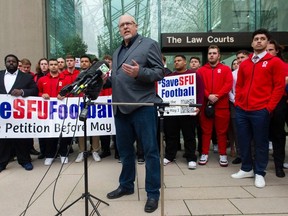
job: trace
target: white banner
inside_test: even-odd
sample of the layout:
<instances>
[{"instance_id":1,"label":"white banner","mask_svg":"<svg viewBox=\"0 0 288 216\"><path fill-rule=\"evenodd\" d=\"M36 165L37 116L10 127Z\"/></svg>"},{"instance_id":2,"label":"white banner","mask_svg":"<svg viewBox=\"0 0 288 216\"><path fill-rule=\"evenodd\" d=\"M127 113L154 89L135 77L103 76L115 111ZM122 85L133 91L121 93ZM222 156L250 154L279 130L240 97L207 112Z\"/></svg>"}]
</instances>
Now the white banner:
<instances>
[{"instance_id":1,"label":"white banner","mask_svg":"<svg viewBox=\"0 0 288 216\"><path fill-rule=\"evenodd\" d=\"M163 103L169 103L170 105L169 107L165 107L165 111L164 116L168 116L191 115L196 115L195 107L182 106L173 106L173 104L196 104L196 76L195 72L190 74L187 74L171 76L164 77L161 81L158 81L157 92L159 96L163 99Z\"/></svg>"},{"instance_id":2,"label":"white banner","mask_svg":"<svg viewBox=\"0 0 288 216\"><path fill-rule=\"evenodd\" d=\"M9 95L0 95L0 138L26 138L49 137L59 137L62 127L62 133L63 137L73 137L75 132L76 137L84 136L84 122L79 120L79 116L83 108L83 99L76 97L66 98L62 101L52 97L50 100L45 100L40 97L29 97L25 98L19 97L13 97ZM87 136L104 135L114 135L115 133L113 110L111 105L93 104L89 106L87 116ZM95 101L100 102L111 103L111 96L101 96Z\"/></svg>"}]
</instances>

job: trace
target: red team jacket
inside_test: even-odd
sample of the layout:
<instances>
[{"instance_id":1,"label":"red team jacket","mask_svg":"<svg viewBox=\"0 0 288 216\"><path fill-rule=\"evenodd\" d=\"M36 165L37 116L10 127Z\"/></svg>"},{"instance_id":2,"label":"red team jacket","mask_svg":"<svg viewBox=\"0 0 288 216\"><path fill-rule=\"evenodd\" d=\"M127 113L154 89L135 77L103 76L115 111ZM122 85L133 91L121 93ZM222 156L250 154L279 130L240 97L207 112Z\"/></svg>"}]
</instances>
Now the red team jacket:
<instances>
[{"instance_id":1,"label":"red team jacket","mask_svg":"<svg viewBox=\"0 0 288 216\"><path fill-rule=\"evenodd\" d=\"M64 77L62 73L60 74L56 77L52 77L50 73L48 73L48 74L40 78L37 83L39 92L38 95L42 97L42 95L46 93L47 94L51 97L57 97L58 94L65 84L64 79Z\"/></svg>"},{"instance_id":2,"label":"red team jacket","mask_svg":"<svg viewBox=\"0 0 288 216\"><path fill-rule=\"evenodd\" d=\"M215 67L211 67L210 63L206 63L205 65L198 69L197 73L198 72L202 78L205 87L204 96L204 103L208 103L208 96L211 94L217 94L219 99L215 104L215 108L229 108L229 98L228 94L232 88L233 80L231 69L227 66L221 63L218 63Z\"/></svg>"},{"instance_id":3,"label":"red team jacket","mask_svg":"<svg viewBox=\"0 0 288 216\"><path fill-rule=\"evenodd\" d=\"M74 82L80 73L80 71L76 69L75 68L72 74L66 69L67 70L65 70L62 72L60 73L63 74L65 81L65 83L66 85L71 84Z\"/></svg>"},{"instance_id":4,"label":"red team jacket","mask_svg":"<svg viewBox=\"0 0 288 216\"><path fill-rule=\"evenodd\" d=\"M266 108L270 113L274 110L277 104L280 100L284 93L285 85L285 75L284 62L277 57L275 57L267 53L266 55L255 64L253 63L252 58L253 54L250 54L248 59L242 62L239 67L237 80L236 87L235 106L238 106L242 109L248 111L253 111L260 110Z\"/></svg>"},{"instance_id":5,"label":"red team jacket","mask_svg":"<svg viewBox=\"0 0 288 216\"><path fill-rule=\"evenodd\" d=\"M112 88L104 88L106 89L102 89L99 95L100 96L108 96L112 95ZM111 70L108 72L107 72L106 76L111 76Z\"/></svg>"}]
</instances>

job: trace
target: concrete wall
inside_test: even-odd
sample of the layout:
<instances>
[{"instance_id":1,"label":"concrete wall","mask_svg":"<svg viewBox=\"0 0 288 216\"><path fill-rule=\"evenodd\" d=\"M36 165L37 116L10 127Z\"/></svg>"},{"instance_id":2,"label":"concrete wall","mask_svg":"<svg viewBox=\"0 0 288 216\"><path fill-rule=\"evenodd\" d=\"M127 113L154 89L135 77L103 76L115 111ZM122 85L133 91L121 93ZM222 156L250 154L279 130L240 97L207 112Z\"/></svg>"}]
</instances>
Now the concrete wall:
<instances>
[{"instance_id":1,"label":"concrete wall","mask_svg":"<svg viewBox=\"0 0 288 216\"><path fill-rule=\"evenodd\" d=\"M46 52L45 11L45 0L0 0L0 5L0 69L5 69L4 62L4 58L6 55L11 53L16 55L19 59L26 58L30 59L32 63L32 71L35 71L35 67L39 59L46 56Z\"/></svg>"}]
</instances>

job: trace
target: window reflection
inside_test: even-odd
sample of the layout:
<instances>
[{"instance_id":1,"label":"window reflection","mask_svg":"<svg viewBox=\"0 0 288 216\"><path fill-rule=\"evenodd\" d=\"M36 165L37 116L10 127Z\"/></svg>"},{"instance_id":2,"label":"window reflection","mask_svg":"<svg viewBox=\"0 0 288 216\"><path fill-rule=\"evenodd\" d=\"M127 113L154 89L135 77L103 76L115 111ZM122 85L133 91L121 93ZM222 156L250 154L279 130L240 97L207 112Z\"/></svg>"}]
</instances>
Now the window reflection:
<instances>
[{"instance_id":1,"label":"window reflection","mask_svg":"<svg viewBox=\"0 0 288 216\"><path fill-rule=\"evenodd\" d=\"M65 56L68 46L72 43L79 44L85 48L86 44L88 54L93 54L100 57L106 54L112 54L121 41L121 38L118 32L118 19L123 13L128 13L136 17L139 33L159 41L161 33L168 33L207 32L251 32L260 27L266 28L272 31L287 31L286 18L286 12L288 8L287 0L258 0L254 1L248 0L179 0L120 0L109 0L105 1L93 0L46 0L47 20L48 57L56 57Z\"/></svg>"}]
</instances>

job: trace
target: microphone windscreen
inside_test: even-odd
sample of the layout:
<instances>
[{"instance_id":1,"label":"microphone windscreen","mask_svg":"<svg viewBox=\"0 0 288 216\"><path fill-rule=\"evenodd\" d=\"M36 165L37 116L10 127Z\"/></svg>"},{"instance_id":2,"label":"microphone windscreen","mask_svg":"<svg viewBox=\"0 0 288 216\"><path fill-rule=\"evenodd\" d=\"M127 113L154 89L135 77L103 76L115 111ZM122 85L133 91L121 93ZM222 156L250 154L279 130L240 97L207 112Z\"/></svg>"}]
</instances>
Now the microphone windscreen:
<instances>
[{"instance_id":1,"label":"microphone windscreen","mask_svg":"<svg viewBox=\"0 0 288 216\"><path fill-rule=\"evenodd\" d=\"M76 79L75 83L77 83L77 87L79 85L84 87L84 88L77 88L77 92L80 89L80 91L76 93L79 94L79 92L84 90L86 96L91 99L94 100L98 97L103 85L102 74L106 74L109 70L109 65L106 61L102 60L104 61L99 61L92 64L87 70L80 73ZM80 84L84 84L85 83L89 86L82 85Z\"/></svg>"},{"instance_id":2,"label":"microphone windscreen","mask_svg":"<svg viewBox=\"0 0 288 216\"><path fill-rule=\"evenodd\" d=\"M84 71L78 75L75 81L79 81L81 79L85 79L93 77L97 72L100 77L102 74L106 74L109 70L109 65L106 61L102 60L94 63L88 68Z\"/></svg>"},{"instance_id":3,"label":"microphone windscreen","mask_svg":"<svg viewBox=\"0 0 288 216\"><path fill-rule=\"evenodd\" d=\"M63 96L61 97L68 95L66 94L70 93L73 88L73 85L69 84L70 85L65 86L61 89L59 93L61 95L59 96Z\"/></svg>"},{"instance_id":4,"label":"microphone windscreen","mask_svg":"<svg viewBox=\"0 0 288 216\"><path fill-rule=\"evenodd\" d=\"M103 82L102 78L95 80L94 82L89 85L88 86L85 93L88 97L89 98L92 100L96 100L98 97L101 91L103 86Z\"/></svg>"},{"instance_id":5,"label":"microphone windscreen","mask_svg":"<svg viewBox=\"0 0 288 216\"><path fill-rule=\"evenodd\" d=\"M109 65L106 61L102 60L97 62L96 62L91 65L84 73L93 74L102 72L102 73L98 75L106 74L109 70Z\"/></svg>"}]
</instances>

